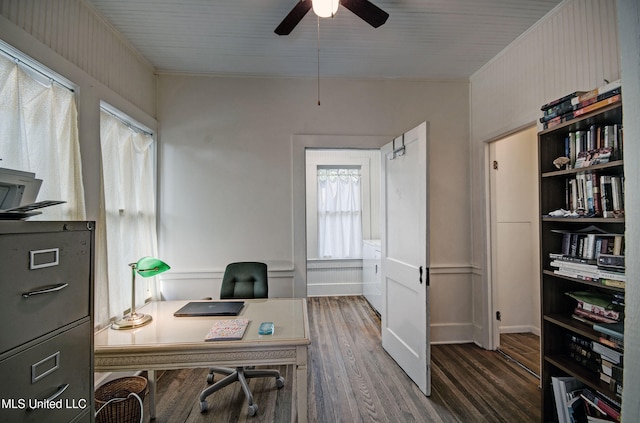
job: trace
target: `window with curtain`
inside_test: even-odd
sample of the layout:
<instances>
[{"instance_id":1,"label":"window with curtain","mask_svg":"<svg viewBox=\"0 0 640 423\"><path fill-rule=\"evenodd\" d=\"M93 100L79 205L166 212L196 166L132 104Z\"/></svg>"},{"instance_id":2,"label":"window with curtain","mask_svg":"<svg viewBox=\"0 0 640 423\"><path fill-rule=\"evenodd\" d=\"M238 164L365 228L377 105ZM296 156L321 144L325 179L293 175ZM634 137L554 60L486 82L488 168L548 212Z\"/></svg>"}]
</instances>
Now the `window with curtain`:
<instances>
[{"instance_id":1,"label":"window with curtain","mask_svg":"<svg viewBox=\"0 0 640 423\"><path fill-rule=\"evenodd\" d=\"M56 80L55 74L48 75L46 69L41 66L37 69L19 58L4 51L4 45L0 45L0 167L36 173L37 178L43 180L37 200L61 200L67 203L42 209L44 214L30 218L33 220L85 220L84 190L82 180L82 171L77 124L77 114L76 99L73 90Z\"/></svg>"},{"instance_id":2,"label":"window with curtain","mask_svg":"<svg viewBox=\"0 0 640 423\"><path fill-rule=\"evenodd\" d=\"M98 235L98 252L102 248L103 267L97 269L98 274L103 273L96 298L96 321L103 324L111 318L121 317L131 306L131 269L128 265L144 256L157 256L156 219L154 169L154 141L153 136L116 116L104 108L100 113L100 135L102 155L103 204ZM144 303L147 298L155 296L155 278L136 278L136 307Z\"/></svg>"},{"instance_id":3,"label":"window with curtain","mask_svg":"<svg viewBox=\"0 0 640 423\"><path fill-rule=\"evenodd\" d=\"M362 218L361 195L361 182L360 167L355 168L318 168L318 199L317 203L318 211L318 254L320 258L331 259L362 258Z\"/></svg>"}]
</instances>

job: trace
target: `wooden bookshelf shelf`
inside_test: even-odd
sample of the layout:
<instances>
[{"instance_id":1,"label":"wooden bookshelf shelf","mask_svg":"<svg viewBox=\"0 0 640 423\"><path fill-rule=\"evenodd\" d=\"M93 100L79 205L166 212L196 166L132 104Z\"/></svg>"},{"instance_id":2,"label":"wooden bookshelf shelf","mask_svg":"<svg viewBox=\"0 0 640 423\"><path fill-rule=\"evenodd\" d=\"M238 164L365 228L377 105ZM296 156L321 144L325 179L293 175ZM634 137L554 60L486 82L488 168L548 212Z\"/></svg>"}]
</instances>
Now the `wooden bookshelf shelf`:
<instances>
[{"instance_id":1,"label":"wooden bookshelf shelf","mask_svg":"<svg viewBox=\"0 0 640 423\"><path fill-rule=\"evenodd\" d=\"M578 361L576 351L582 352L605 336L593 328L593 323L583 322L571 316L578 311L578 302L565 293L586 291L613 298L621 297L625 292L624 288L605 285L599 280L606 270L597 268L595 259L601 252L605 241L601 239L597 252L588 253L586 236L578 232L592 225L608 233L593 235L592 239L596 237L609 237L608 244L616 243L622 251L616 254L622 256L625 227L622 207L614 211L598 195L603 181L608 184L610 179L624 181L624 164L621 147L611 153L612 161L580 168L557 169L552 162L559 157L578 157L570 148L578 137L577 131L589 132L587 140L603 140L600 135L613 133L621 135L622 109L621 103L616 103L538 133L540 231L541 352L542 422L557 421L556 407L551 377L573 377L591 389L602 392L615 401L621 401L607 382L602 382L597 361L587 363ZM547 214L559 209L574 210L578 207L587 209L594 217L552 217ZM568 263L592 266L582 273L573 274L573 268ZM584 196L576 199L576 184L581 184L579 194ZM606 201L612 201L611 191L606 191ZM621 193L616 199L618 206L624 201ZM617 217L601 217L608 211ZM596 144L595 148L587 146L588 150L604 148ZM622 139L616 139L617 145L622 147ZM581 239L582 244L576 245L576 238ZM620 304L615 306L623 309L623 299ZM567 249L567 241L571 241L571 248ZM555 273L560 268L563 275ZM558 264L558 254L562 255Z\"/></svg>"},{"instance_id":2,"label":"wooden bookshelf shelf","mask_svg":"<svg viewBox=\"0 0 640 423\"><path fill-rule=\"evenodd\" d=\"M562 373L572 375L589 387L595 390L606 394L610 392L609 385L600 380L597 374L586 369L578 363L563 355L549 355L544 357L545 364L553 366ZM552 419L545 421L554 421L553 417ZM552 397L549 401L553 401Z\"/></svg>"},{"instance_id":3,"label":"wooden bookshelf shelf","mask_svg":"<svg viewBox=\"0 0 640 423\"><path fill-rule=\"evenodd\" d=\"M562 275L555 274L552 270L543 270L542 274L551 276L555 278L561 279L572 282L578 283L583 285L601 289L606 290L621 292L625 292L625 289L611 286L604 285L598 282L589 281L577 279Z\"/></svg>"},{"instance_id":4,"label":"wooden bookshelf shelf","mask_svg":"<svg viewBox=\"0 0 640 423\"><path fill-rule=\"evenodd\" d=\"M564 177L568 175L574 175L581 172L593 172L611 169L618 170L622 168L624 164L623 160L615 160L610 162L578 168L566 169L542 173L541 176L543 178L560 177Z\"/></svg>"},{"instance_id":5,"label":"wooden bookshelf shelf","mask_svg":"<svg viewBox=\"0 0 640 423\"><path fill-rule=\"evenodd\" d=\"M625 222L625 218L613 218L591 217L557 217L543 216L542 219L543 222L559 222L569 224L606 224L613 223L620 224Z\"/></svg>"}]
</instances>

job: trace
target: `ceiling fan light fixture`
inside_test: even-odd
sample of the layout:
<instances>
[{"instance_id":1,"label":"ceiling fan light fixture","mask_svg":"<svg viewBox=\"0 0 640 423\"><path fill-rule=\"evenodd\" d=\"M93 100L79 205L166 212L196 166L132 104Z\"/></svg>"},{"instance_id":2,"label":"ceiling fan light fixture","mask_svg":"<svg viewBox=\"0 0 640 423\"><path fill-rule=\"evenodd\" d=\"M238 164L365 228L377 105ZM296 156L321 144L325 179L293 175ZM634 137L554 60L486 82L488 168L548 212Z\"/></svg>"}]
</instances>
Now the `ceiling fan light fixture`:
<instances>
[{"instance_id":1,"label":"ceiling fan light fixture","mask_svg":"<svg viewBox=\"0 0 640 423\"><path fill-rule=\"evenodd\" d=\"M312 0L312 5L314 13L319 17L324 18L333 17L336 13L338 9L339 0Z\"/></svg>"}]
</instances>

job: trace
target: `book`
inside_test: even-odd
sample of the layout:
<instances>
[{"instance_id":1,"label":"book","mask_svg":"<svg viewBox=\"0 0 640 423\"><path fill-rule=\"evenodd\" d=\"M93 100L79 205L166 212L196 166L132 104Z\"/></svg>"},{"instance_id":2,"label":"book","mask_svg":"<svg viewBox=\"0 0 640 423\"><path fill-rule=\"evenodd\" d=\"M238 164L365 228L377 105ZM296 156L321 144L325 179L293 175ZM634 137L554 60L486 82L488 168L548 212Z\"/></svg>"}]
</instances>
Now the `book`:
<instances>
[{"instance_id":1,"label":"book","mask_svg":"<svg viewBox=\"0 0 640 423\"><path fill-rule=\"evenodd\" d=\"M596 98L601 95L613 92L618 92L621 88L621 81L620 79L610 82L600 87L591 90L586 92L580 93L570 98L572 104L576 105L589 100Z\"/></svg>"},{"instance_id":2,"label":"book","mask_svg":"<svg viewBox=\"0 0 640 423\"><path fill-rule=\"evenodd\" d=\"M588 340L575 335L567 334L567 345L569 353L569 357L585 368L595 373L599 373L601 369L601 355L591 350L591 341Z\"/></svg>"},{"instance_id":3,"label":"book","mask_svg":"<svg viewBox=\"0 0 640 423\"><path fill-rule=\"evenodd\" d=\"M583 115L592 111L594 111L607 106L608 105L621 101L621 94L617 94L602 100L586 106L574 111L573 114L573 118Z\"/></svg>"},{"instance_id":4,"label":"book","mask_svg":"<svg viewBox=\"0 0 640 423\"><path fill-rule=\"evenodd\" d=\"M611 176L612 196L612 201L613 213L615 217L624 217L623 192L622 181L620 177L616 176Z\"/></svg>"},{"instance_id":5,"label":"book","mask_svg":"<svg viewBox=\"0 0 640 423\"><path fill-rule=\"evenodd\" d=\"M573 313L577 316L582 318L586 320L590 323L598 322L603 323L613 323L617 322L617 320L606 317L599 314L595 313L576 307Z\"/></svg>"},{"instance_id":6,"label":"book","mask_svg":"<svg viewBox=\"0 0 640 423\"><path fill-rule=\"evenodd\" d=\"M605 269L599 268L598 271L599 278L605 280L610 280L615 281L626 282L626 275L625 273L619 272L609 271Z\"/></svg>"},{"instance_id":7,"label":"book","mask_svg":"<svg viewBox=\"0 0 640 423\"><path fill-rule=\"evenodd\" d=\"M621 421L620 410L620 405L615 403L614 401L599 392L595 393L589 389L585 388L580 395L590 404L594 406L598 410L602 413L618 422Z\"/></svg>"},{"instance_id":8,"label":"book","mask_svg":"<svg viewBox=\"0 0 640 423\"><path fill-rule=\"evenodd\" d=\"M579 152L576 159L574 167L577 168L583 168L588 167L594 165L608 163L610 160L612 155L613 149L612 147L603 147L601 148L593 148L584 150Z\"/></svg>"},{"instance_id":9,"label":"book","mask_svg":"<svg viewBox=\"0 0 640 423\"><path fill-rule=\"evenodd\" d=\"M613 195L613 191L611 180L611 176L604 175L600 177L600 189L602 212L602 216L606 218L611 218L616 217L613 211L613 206L612 201Z\"/></svg>"},{"instance_id":10,"label":"book","mask_svg":"<svg viewBox=\"0 0 640 423\"><path fill-rule=\"evenodd\" d=\"M556 409L559 423L572 423L576 421L577 415L575 415L579 409L580 404L576 403L581 399L580 394L584 385L574 377L552 377L552 386L556 405Z\"/></svg>"},{"instance_id":11,"label":"book","mask_svg":"<svg viewBox=\"0 0 640 423\"><path fill-rule=\"evenodd\" d=\"M619 365L613 363L603 358L601 365L602 365L602 373L610 378L608 381L603 378L601 379L609 384L613 381L622 384L623 376L623 367Z\"/></svg>"},{"instance_id":12,"label":"book","mask_svg":"<svg viewBox=\"0 0 640 423\"><path fill-rule=\"evenodd\" d=\"M564 102L569 101L574 98L580 95L586 94L589 91L575 91L575 92L565 95L549 102L540 107L542 111L543 111Z\"/></svg>"},{"instance_id":13,"label":"book","mask_svg":"<svg viewBox=\"0 0 640 423\"><path fill-rule=\"evenodd\" d=\"M574 110L559 116L556 116L548 120L541 119L541 123L543 124L543 129L549 129L584 115L585 114L598 110L607 106L621 101L621 92L613 92L613 95L604 95L594 102L584 102L574 106Z\"/></svg>"},{"instance_id":14,"label":"book","mask_svg":"<svg viewBox=\"0 0 640 423\"><path fill-rule=\"evenodd\" d=\"M611 348L603 345L593 340L592 345L592 351L596 353L600 354L601 358L605 359L616 365L621 364L623 357L622 353Z\"/></svg>"},{"instance_id":15,"label":"book","mask_svg":"<svg viewBox=\"0 0 640 423\"><path fill-rule=\"evenodd\" d=\"M621 319L622 315L611 302L611 298L610 296L589 291L573 291L565 293L577 301L577 309L579 309L614 321L610 323L618 322Z\"/></svg>"},{"instance_id":16,"label":"book","mask_svg":"<svg viewBox=\"0 0 640 423\"><path fill-rule=\"evenodd\" d=\"M622 320L618 322L611 324L594 324L593 329L604 334L623 340L624 338L624 321Z\"/></svg>"},{"instance_id":17,"label":"book","mask_svg":"<svg viewBox=\"0 0 640 423\"><path fill-rule=\"evenodd\" d=\"M623 351L624 347L623 340L621 339L609 336L600 336L597 341L606 346L613 348L617 350Z\"/></svg>"},{"instance_id":18,"label":"book","mask_svg":"<svg viewBox=\"0 0 640 423\"><path fill-rule=\"evenodd\" d=\"M624 273L625 267L625 259L624 255L620 255L604 253L603 254L602 250L597 258L597 264L599 268L606 269L613 271L616 271Z\"/></svg>"},{"instance_id":19,"label":"book","mask_svg":"<svg viewBox=\"0 0 640 423\"><path fill-rule=\"evenodd\" d=\"M216 320L205 337L205 341L241 340L249 323L249 319L225 319L223 320Z\"/></svg>"}]
</instances>

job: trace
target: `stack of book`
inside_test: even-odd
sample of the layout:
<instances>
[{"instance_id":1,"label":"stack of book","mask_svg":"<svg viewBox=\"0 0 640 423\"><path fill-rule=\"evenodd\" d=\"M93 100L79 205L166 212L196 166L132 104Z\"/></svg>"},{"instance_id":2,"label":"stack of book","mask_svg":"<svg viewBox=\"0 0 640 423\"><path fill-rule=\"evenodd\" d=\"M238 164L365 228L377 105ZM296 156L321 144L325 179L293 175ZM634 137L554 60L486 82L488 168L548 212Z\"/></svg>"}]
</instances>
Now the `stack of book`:
<instances>
[{"instance_id":1,"label":"stack of book","mask_svg":"<svg viewBox=\"0 0 640 423\"><path fill-rule=\"evenodd\" d=\"M621 399L623 386L623 352L613 348L608 347L598 342L594 341L575 335L566 334L567 338L567 342L568 356L582 367L598 375L600 379L608 386L609 395Z\"/></svg>"},{"instance_id":2,"label":"stack of book","mask_svg":"<svg viewBox=\"0 0 640 423\"><path fill-rule=\"evenodd\" d=\"M576 301L576 305L573 314L574 318L581 321L591 323L607 323L611 324L620 322L623 318L623 309L612 302L612 295L594 291L574 291L565 293Z\"/></svg>"},{"instance_id":3,"label":"stack of book","mask_svg":"<svg viewBox=\"0 0 640 423\"><path fill-rule=\"evenodd\" d=\"M592 347L592 341L577 335L566 333L567 341L567 346L569 353L569 357L581 366L590 371L596 374L600 373L602 366L602 361L600 354L594 351Z\"/></svg>"},{"instance_id":4,"label":"stack of book","mask_svg":"<svg viewBox=\"0 0 640 423\"><path fill-rule=\"evenodd\" d=\"M558 419L558 423L586 423L621 422L621 406L619 402L602 393L589 388L573 377L552 377L552 384Z\"/></svg>"},{"instance_id":5,"label":"stack of book","mask_svg":"<svg viewBox=\"0 0 640 423\"><path fill-rule=\"evenodd\" d=\"M590 91L577 91L557 99L542 106L541 109L543 116L539 119L543 125L543 129L548 129L581 116L592 111L594 111L621 100L621 81L617 80Z\"/></svg>"},{"instance_id":6,"label":"stack of book","mask_svg":"<svg viewBox=\"0 0 640 423\"><path fill-rule=\"evenodd\" d=\"M626 284L624 248L624 235L609 233L593 225L583 229L574 231L560 230L553 231L562 234L562 245L559 253L549 253L551 267L555 268L554 273L559 275L604 284L602 285L624 288Z\"/></svg>"},{"instance_id":7,"label":"stack of book","mask_svg":"<svg viewBox=\"0 0 640 423\"><path fill-rule=\"evenodd\" d=\"M601 364L600 379L609 385L610 389L616 396L621 397L623 386L623 376L622 353L624 349L624 328L623 321L613 324L597 323L593 325L593 329L601 334L597 343L601 345L596 348L600 351L601 357Z\"/></svg>"}]
</instances>

